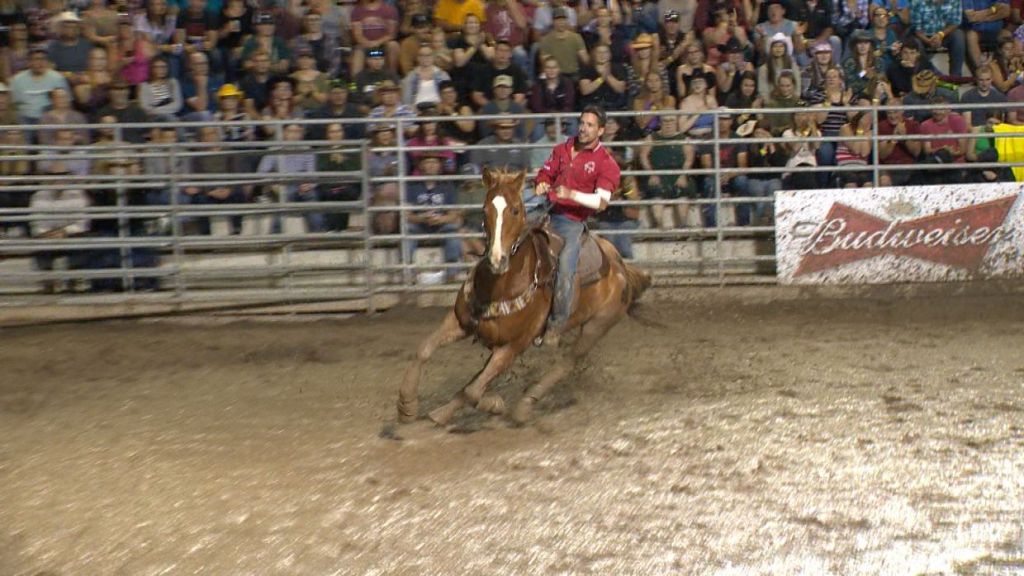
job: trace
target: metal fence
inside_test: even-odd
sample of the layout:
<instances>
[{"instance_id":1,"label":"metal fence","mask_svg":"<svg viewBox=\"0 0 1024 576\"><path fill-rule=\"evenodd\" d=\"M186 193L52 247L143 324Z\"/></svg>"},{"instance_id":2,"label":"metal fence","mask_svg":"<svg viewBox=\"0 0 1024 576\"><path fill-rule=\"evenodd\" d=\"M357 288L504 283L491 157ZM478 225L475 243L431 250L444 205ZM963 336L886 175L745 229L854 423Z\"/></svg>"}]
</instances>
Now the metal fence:
<instances>
[{"instance_id":1,"label":"metal fence","mask_svg":"<svg viewBox=\"0 0 1024 576\"><path fill-rule=\"evenodd\" d=\"M260 121L249 124L269 137L252 141L200 141L200 130L240 128L232 122L1 127L0 158L0 306L61 303L97 304L132 302L295 302L362 298L371 310L377 295L451 290L473 261L440 262L435 246L446 238L482 238L481 230L464 227L451 233L412 234L408 215L429 210L481 211L478 203L420 207L407 200L407 185L431 179L413 173L407 154L443 150L472 155L472 150L527 151L551 148L551 142L517 142L411 148L405 130L422 121L452 122L453 117L436 117L340 120L349 128L384 122L395 126L395 142L383 146L368 140L313 140L307 135L339 120ZM997 171L1024 165L1024 158L1006 157L996 161L893 165L878 156L882 141L935 141L936 135L879 135L879 121L892 106L821 109L793 108L702 111L713 118L711 133L702 141L683 135L661 139L656 145L682 147L684 156L697 149L710 155L712 165L624 170L624 177L681 176L705 182L703 193L676 198L615 199L613 205L640 209L642 226L598 231L611 237L628 235L637 245L637 264L653 270L658 284L693 283L774 282L773 226L771 220L736 222L736 208L771 215L772 197L731 195L725 181L733 174L762 179L772 175L814 174L828 188L839 174L868 171L875 186L892 171ZM718 115L821 114L829 112L871 114L871 132L854 136L744 137L722 133ZM737 167L721 165L727 147L858 141L870 139L872 153L863 165ZM87 146L20 143L17 132L36 142L42 130L107 130L107 140ZM358 170L290 171L293 166L339 155L357 161ZM563 140L562 122L577 115L506 115L523 123L553 120L556 141ZM900 106L902 110L939 109L1005 112L1007 105L960 105ZM658 210L686 214L690 219L656 227L649 225ZM634 139L606 143L614 149L638 151L652 142ZM375 158L394 154L393 170L371 174ZM286 139L287 127L297 124L306 128L306 136L294 141ZM444 180L459 183L480 179L478 175L445 173ZM340 200L325 190L357 190L354 199ZM395 231L380 230L377 221L391 217L398 221ZM956 135L971 142L994 137L990 132ZM151 132L151 141L132 143L131 131ZM448 282L435 283L439 276L424 271L448 271ZM495 116L463 116L459 120L493 121ZM426 244L429 250L411 250L408 239ZM226 191L232 199L212 199L212 191ZM384 188L391 188L393 202L382 201ZM24 161L35 163L36 170L24 174ZM227 169L209 170L217 157ZM303 193L303 184L316 184L314 193ZM305 163L281 160L301 156ZM621 119L634 113L611 113ZM677 110L658 113L684 116Z\"/></svg>"}]
</instances>

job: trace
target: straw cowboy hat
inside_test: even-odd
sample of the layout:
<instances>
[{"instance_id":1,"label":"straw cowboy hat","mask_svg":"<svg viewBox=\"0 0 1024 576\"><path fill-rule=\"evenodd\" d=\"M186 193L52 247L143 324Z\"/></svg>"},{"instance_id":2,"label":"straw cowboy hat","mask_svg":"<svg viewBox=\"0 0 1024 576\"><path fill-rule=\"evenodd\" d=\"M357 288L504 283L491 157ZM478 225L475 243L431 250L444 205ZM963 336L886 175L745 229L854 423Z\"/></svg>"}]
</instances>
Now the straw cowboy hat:
<instances>
[{"instance_id":1,"label":"straw cowboy hat","mask_svg":"<svg viewBox=\"0 0 1024 576\"><path fill-rule=\"evenodd\" d=\"M936 87L938 78L932 70L926 69L927 70L922 70L915 74L912 80L912 87L914 92L920 94L927 94L933 91Z\"/></svg>"},{"instance_id":2,"label":"straw cowboy hat","mask_svg":"<svg viewBox=\"0 0 1024 576\"><path fill-rule=\"evenodd\" d=\"M653 47L654 43L654 38L651 34L645 33L641 33L632 41L631 46L634 50L640 49L649 48Z\"/></svg>"},{"instance_id":3,"label":"straw cowboy hat","mask_svg":"<svg viewBox=\"0 0 1024 576\"><path fill-rule=\"evenodd\" d=\"M216 98L236 97L243 98L245 93L240 90L233 84L228 83L221 86L216 93Z\"/></svg>"}]
</instances>

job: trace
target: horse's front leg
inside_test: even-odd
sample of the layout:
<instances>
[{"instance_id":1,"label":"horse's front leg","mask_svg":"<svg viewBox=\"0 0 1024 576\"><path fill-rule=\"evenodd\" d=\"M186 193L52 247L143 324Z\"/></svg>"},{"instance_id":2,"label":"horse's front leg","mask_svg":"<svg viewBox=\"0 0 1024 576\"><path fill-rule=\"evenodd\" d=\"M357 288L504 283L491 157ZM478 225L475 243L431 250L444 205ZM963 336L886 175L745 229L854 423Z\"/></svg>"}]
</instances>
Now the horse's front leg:
<instances>
[{"instance_id":1,"label":"horse's front leg","mask_svg":"<svg viewBox=\"0 0 1024 576\"><path fill-rule=\"evenodd\" d=\"M422 374L424 364L438 348L465 338L468 334L462 329L453 310L447 314L441 324L420 346L414 359L407 369L399 392L398 409L398 418L401 423L413 422L418 416L419 403L418 389Z\"/></svg>"},{"instance_id":2,"label":"horse's front leg","mask_svg":"<svg viewBox=\"0 0 1024 576\"><path fill-rule=\"evenodd\" d=\"M484 396L488 385L498 376L506 370L526 346L520 344L500 347L495 349L484 368L479 372L475 378L448 403L430 412L428 417L439 425L445 425L453 418L457 411L467 404L492 413L502 413L504 409L504 403L494 395Z\"/></svg>"}]
</instances>

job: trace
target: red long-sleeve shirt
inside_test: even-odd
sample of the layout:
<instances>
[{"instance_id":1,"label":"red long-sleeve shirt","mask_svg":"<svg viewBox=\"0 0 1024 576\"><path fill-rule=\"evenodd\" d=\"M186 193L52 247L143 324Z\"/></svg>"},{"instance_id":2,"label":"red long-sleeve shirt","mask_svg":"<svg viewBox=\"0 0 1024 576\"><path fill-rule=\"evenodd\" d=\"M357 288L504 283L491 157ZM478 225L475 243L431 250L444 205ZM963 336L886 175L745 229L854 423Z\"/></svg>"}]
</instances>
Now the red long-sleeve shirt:
<instances>
[{"instance_id":1,"label":"red long-sleeve shirt","mask_svg":"<svg viewBox=\"0 0 1024 576\"><path fill-rule=\"evenodd\" d=\"M575 138L569 138L566 142L555 147L551 155L538 172L536 179L537 184L544 183L549 185L548 198L553 203L552 211L578 221L585 221L595 211L570 200L562 200L557 197L556 190L560 184L578 192L588 194L596 194L597 189L602 189L612 192L618 188L621 176L619 166L606 148L600 142L593 148L585 148L572 155Z\"/></svg>"}]
</instances>

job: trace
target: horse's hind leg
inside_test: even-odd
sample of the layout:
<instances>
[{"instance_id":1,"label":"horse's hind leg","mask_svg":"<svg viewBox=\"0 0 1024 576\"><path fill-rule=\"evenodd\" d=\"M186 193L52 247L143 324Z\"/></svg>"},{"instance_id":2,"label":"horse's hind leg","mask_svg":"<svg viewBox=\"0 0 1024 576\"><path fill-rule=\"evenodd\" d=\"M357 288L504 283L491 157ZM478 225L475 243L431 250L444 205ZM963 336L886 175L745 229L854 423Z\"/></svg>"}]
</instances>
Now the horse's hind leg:
<instances>
[{"instance_id":1,"label":"horse's hind leg","mask_svg":"<svg viewBox=\"0 0 1024 576\"><path fill-rule=\"evenodd\" d=\"M488 385L511 365L514 360L521 352L524 347L508 345L494 350L486 365L469 384L453 397L451 401L429 413L429 418L439 425L445 425L452 419L459 409L468 404L490 413L503 413L505 404L495 395L484 395Z\"/></svg>"},{"instance_id":2,"label":"horse's hind leg","mask_svg":"<svg viewBox=\"0 0 1024 576\"><path fill-rule=\"evenodd\" d=\"M420 345L415 358L407 369L399 392L398 409L398 418L400 422L406 423L414 421L418 416L419 403L418 390L424 364L438 348L465 338L468 334L461 328L454 311L450 311L445 317L440 326Z\"/></svg>"},{"instance_id":3,"label":"horse's hind leg","mask_svg":"<svg viewBox=\"0 0 1024 576\"><path fill-rule=\"evenodd\" d=\"M528 388L510 415L511 420L518 424L522 424L529 420L532 415L534 405L549 392L552 387L571 373L608 331L623 316L622 311L606 316L600 316L593 318L583 326L581 335L574 344L568 356L563 356L544 374L540 380Z\"/></svg>"}]
</instances>

